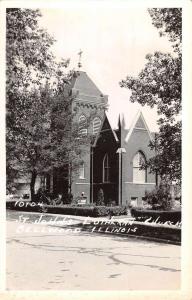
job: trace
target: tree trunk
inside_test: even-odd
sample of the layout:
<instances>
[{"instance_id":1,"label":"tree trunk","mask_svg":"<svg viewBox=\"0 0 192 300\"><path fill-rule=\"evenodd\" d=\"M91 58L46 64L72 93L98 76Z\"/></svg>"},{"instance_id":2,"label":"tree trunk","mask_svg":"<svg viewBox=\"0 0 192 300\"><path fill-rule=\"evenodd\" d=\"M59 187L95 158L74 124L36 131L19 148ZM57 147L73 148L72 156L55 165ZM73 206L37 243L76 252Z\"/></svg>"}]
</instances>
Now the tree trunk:
<instances>
[{"instance_id":1,"label":"tree trunk","mask_svg":"<svg viewBox=\"0 0 192 300\"><path fill-rule=\"evenodd\" d=\"M68 197L70 200L70 204L72 201L72 167L71 163L69 163L68 176Z\"/></svg>"},{"instance_id":2,"label":"tree trunk","mask_svg":"<svg viewBox=\"0 0 192 300\"><path fill-rule=\"evenodd\" d=\"M30 185L31 199L33 201L34 201L35 195L35 185L37 174L37 172L35 168L32 172L31 180Z\"/></svg>"}]
</instances>

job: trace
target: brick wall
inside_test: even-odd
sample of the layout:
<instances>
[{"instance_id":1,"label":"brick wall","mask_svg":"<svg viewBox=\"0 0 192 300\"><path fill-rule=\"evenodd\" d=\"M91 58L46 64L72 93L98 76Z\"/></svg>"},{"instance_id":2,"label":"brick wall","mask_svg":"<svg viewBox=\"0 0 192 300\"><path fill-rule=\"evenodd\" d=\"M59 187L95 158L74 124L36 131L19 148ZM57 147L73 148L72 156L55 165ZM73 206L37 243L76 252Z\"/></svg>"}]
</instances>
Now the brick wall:
<instances>
[{"instance_id":1,"label":"brick wall","mask_svg":"<svg viewBox=\"0 0 192 300\"><path fill-rule=\"evenodd\" d=\"M123 204L130 204L132 197L138 198L138 205L142 205L142 199L145 195L145 190L152 190L155 186L155 174L150 174L147 169L147 175L146 182L141 184L133 182L133 159L136 153L140 150L145 156L147 160L154 155L154 151L150 150L149 146L150 138L147 130L141 129L133 129L133 131L127 143L124 140L123 146L127 152L123 154L122 172L123 182L123 191L122 200Z\"/></svg>"}]
</instances>

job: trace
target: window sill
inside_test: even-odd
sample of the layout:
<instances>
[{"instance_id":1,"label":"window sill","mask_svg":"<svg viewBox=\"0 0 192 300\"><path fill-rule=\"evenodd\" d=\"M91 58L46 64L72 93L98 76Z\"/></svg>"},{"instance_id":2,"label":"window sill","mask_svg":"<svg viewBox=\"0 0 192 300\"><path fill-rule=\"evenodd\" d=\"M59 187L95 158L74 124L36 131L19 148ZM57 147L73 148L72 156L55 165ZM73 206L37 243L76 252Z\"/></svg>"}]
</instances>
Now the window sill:
<instances>
[{"instance_id":1,"label":"window sill","mask_svg":"<svg viewBox=\"0 0 192 300\"><path fill-rule=\"evenodd\" d=\"M146 185L155 185L156 183L142 182L136 182L132 181L134 182L124 182L127 183L135 184Z\"/></svg>"}]
</instances>

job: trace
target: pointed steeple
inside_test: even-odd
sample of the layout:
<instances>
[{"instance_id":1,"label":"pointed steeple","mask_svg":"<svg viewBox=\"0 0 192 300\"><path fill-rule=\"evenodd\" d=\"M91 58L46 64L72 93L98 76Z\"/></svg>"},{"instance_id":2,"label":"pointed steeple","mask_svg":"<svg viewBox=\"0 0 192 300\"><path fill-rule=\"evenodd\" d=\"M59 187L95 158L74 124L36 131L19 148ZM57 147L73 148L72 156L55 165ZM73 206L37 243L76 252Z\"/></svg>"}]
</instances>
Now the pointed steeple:
<instances>
[{"instance_id":1,"label":"pointed steeple","mask_svg":"<svg viewBox=\"0 0 192 300\"><path fill-rule=\"evenodd\" d=\"M120 131L121 125L121 120L120 115L119 113L118 122L118 128Z\"/></svg>"},{"instance_id":2,"label":"pointed steeple","mask_svg":"<svg viewBox=\"0 0 192 300\"><path fill-rule=\"evenodd\" d=\"M125 129L125 120L124 115L122 112L120 115L119 113L118 122L118 128L121 129L119 128L124 129Z\"/></svg>"},{"instance_id":3,"label":"pointed steeple","mask_svg":"<svg viewBox=\"0 0 192 300\"><path fill-rule=\"evenodd\" d=\"M121 113L120 115L119 113L118 122L118 128L116 132L117 132L117 134L120 144L121 147L122 145L122 144L124 141L124 139L127 134L128 130L126 129L125 128L126 124L125 122L125 118L123 113Z\"/></svg>"},{"instance_id":4,"label":"pointed steeple","mask_svg":"<svg viewBox=\"0 0 192 300\"><path fill-rule=\"evenodd\" d=\"M125 129L125 120L123 112L121 115L121 123L122 129Z\"/></svg>"}]
</instances>

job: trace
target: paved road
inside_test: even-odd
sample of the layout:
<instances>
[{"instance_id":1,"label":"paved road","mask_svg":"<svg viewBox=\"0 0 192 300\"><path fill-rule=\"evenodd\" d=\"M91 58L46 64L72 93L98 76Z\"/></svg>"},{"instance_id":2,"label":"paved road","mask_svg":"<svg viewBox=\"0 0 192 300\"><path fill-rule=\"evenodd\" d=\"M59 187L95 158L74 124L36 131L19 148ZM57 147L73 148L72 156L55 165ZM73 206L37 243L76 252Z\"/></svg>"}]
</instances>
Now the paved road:
<instances>
[{"instance_id":1,"label":"paved road","mask_svg":"<svg viewBox=\"0 0 192 300\"><path fill-rule=\"evenodd\" d=\"M35 224L33 223L39 218L39 214L33 214L9 211L7 218L7 289L12 290L118 290L132 290L176 289L180 288L180 246L151 242L130 238L111 235L81 232L70 229L52 226ZM28 217L28 223L21 224L18 220L21 213L24 217ZM46 215L47 220L54 216Z\"/></svg>"}]
</instances>

